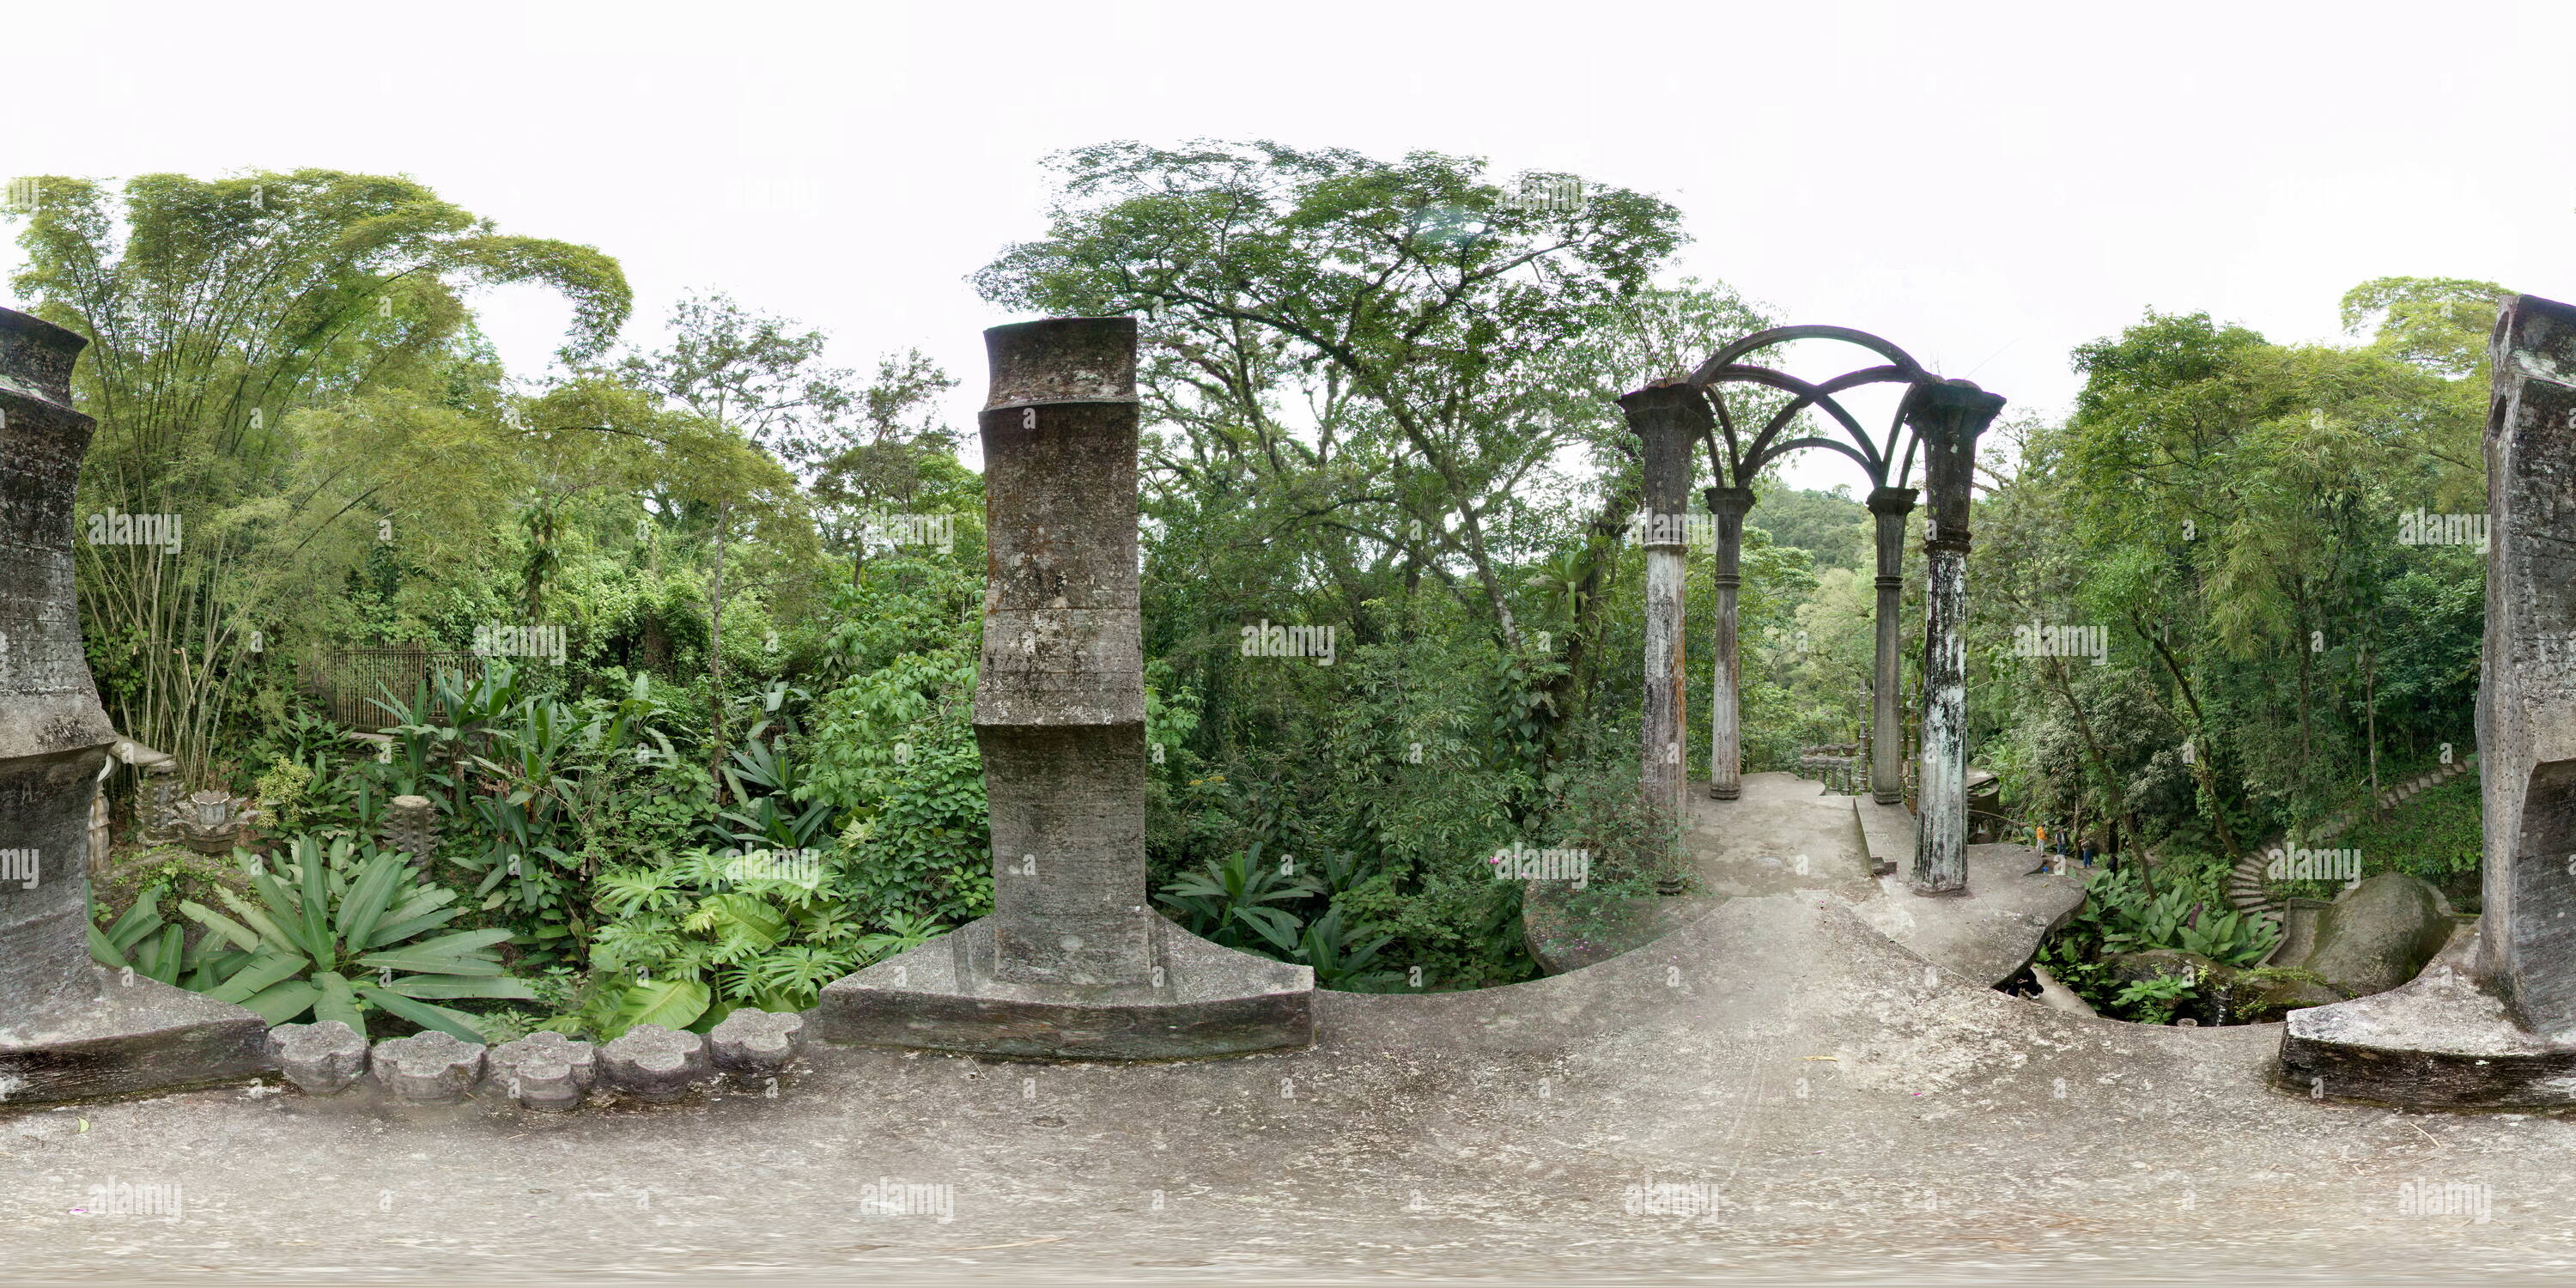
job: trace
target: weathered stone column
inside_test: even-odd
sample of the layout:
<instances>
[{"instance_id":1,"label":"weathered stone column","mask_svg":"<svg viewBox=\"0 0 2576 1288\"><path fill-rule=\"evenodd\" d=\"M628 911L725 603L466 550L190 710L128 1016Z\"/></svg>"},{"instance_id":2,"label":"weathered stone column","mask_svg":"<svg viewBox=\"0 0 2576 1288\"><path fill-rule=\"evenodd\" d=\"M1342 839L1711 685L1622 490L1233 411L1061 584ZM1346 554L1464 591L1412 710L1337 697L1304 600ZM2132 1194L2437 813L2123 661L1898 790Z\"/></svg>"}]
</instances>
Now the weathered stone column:
<instances>
[{"instance_id":1,"label":"weathered stone column","mask_svg":"<svg viewBox=\"0 0 2576 1288\"><path fill-rule=\"evenodd\" d=\"M1645 507L1640 535L1647 552L1642 768L1643 793L1648 808L1670 822L1684 816L1686 701L1687 679L1684 630L1687 505L1694 445L1714 421L1700 390L1683 382L1649 386L1618 399L1631 428L1640 438Z\"/></svg>"},{"instance_id":2,"label":"weathered stone column","mask_svg":"<svg viewBox=\"0 0 2576 1288\"><path fill-rule=\"evenodd\" d=\"M2493 413L2485 435L2490 521L2484 652L2478 719L2485 828L2480 957L2482 971L2525 1029L2552 1042L2576 1042L2576 833L2576 307L2524 295L2503 310L2491 346Z\"/></svg>"},{"instance_id":3,"label":"weathered stone column","mask_svg":"<svg viewBox=\"0 0 2576 1288\"><path fill-rule=\"evenodd\" d=\"M1214 946L1167 922L1149 908L1143 831L1147 782L1137 553L1135 321L1118 317L1054 319L987 330L992 392L982 416L988 548L982 663L973 714L990 809L996 905L993 914L825 988L817 1029L825 1040L1062 1058L1164 1058L1266 1049L1312 1042L1312 970Z\"/></svg>"},{"instance_id":4,"label":"weathered stone column","mask_svg":"<svg viewBox=\"0 0 2576 1288\"><path fill-rule=\"evenodd\" d=\"M1738 610L1743 519L1756 500L1751 488L1712 487L1702 490L1714 527L1712 579L1716 598L1711 711L1712 753L1709 796L1724 800L1739 799L1741 792L1741 730Z\"/></svg>"},{"instance_id":5,"label":"weathered stone column","mask_svg":"<svg viewBox=\"0 0 2576 1288\"><path fill-rule=\"evenodd\" d=\"M82 338L30 316L0 309L0 857L0 1101L29 1102L105 1096L249 1076L266 1064L266 1025L248 1010L139 978L111 977L93 964L87 940L87 826L109 748L116 739L86 667L74 597L73 512L76 479L94 424L72 408L69 381Z\"/></svg>"},{"instance_id":6,"label":"weathered stone column","mask_svg":"<svg viewBox=\"0 0 2576 1288\"><path fill-rule=\"evenodd\" d=\"M1870 788L1876 804L1902 804L1902 735L1900 722L1902 549L1905 521L1917 502L1918 490L1880 487L1871 492L1866 504L1873 516L1877 567L1876 577L1874 686L1871 734Z\"/></svg>"},{"instance_id":7,"label":"weathered stone column","mask_svg":"<svg viewBox=\"0 0 2576 1288\"><path fill-rule=\"evenodd\" d=\"M1966 563L1970 542L1968 525L1976 441L2006 401L1962 379L1916 386L1909 395L1908 420L1924 443L1929 528L1927 538L1927 625L1915 857L1909 880L1918 896L1966 894L1966 726L1964 637L1966 621Z\"/></svg>"},{"instance_id":8,"label":"weathered stone column","mask_svg":"<svg viewBox=\"0 0 2576 1288\"><path fill-rule=\"evenodd\" d=\"M1144 984L1151 972L1143 829L1146 780L1138 562L1133 319L1036 322L988 331L993 381L982 421L988 518L988 585L974 724L987 780L995 884L994 939L998 977L1015 983Z\"/></svg>"}]
</instances>

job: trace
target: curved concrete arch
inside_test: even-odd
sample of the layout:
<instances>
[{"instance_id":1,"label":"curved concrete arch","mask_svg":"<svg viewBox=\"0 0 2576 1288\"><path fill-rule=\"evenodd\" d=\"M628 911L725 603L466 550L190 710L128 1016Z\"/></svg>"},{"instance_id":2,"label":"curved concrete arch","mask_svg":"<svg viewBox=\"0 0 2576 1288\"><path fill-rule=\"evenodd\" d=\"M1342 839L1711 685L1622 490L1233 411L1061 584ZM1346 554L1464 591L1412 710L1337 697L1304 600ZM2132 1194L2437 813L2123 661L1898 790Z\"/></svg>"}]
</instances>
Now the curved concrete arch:
<instances>
[{"instance_id":1,"label":"curved concrete arch","mask_svg":"<svg viewBox=\"0 0 2576 1288\"><path fill-rule=\"evenodd\" d=\"M1855 417L1830 395L1835 391L1770 368L1735 365L1722 368L1713 378L1703 381L1694 377L1693 383L1707 392L1715 403L1714 385L1721 383L1744 382L1763 384L1797 395L1796 401L1765 426L1735 464L1736 486L1748 486L1758 460L1763 459L1762 442L1782 427L1788 418L1808 406L1817 406L1833 416L1856 441L1863 444L1870 459L1879 455ZM1873 482L1880 472L1873 470Z\"/></svg>"},{"instance_id":2,"label":"curved concrete arch","mask_svg":"<svg viewBox=\"0 0 2576 1288\"><path fill-rule=\"evenodd\" d=\"M1850 328L1821 324L1806 324L1771 328L1744 337L1720 349L1693 374L1691 383L1703 385L1712 383L1715 373L1743 355L1772 344L1802 339L1834 339L1854 344L1880 354L1908 373L1908 380L1930 379L1926 369L1902 349L1876 335Z\"/></svg>"},{"instance_id":3,"label":"curved concrete arch","mask_svg":"<svg viewBox=\"0 0 2576 1288\"><path fill-rule=\"evenodd\" d=\"M1875 478L1878 473L1861 452L1846 444L1826 438L1808 437L1775 444L1752 466L1752 472L1758 474L1761 468L1791 451L1813 447L1841 452L1858 463Z\"/></svg>"},{"instance_id":4,"label":"curved concrete arch","mask_svg":"<svg viewBox=\"0 0 2576 1288\"><path fill-rule=\"evenodd\" d=\"M1748 459L1770 459L1773 454L1764 450L1768 440L1784 429L1797 414L1822 398L1836 414L1848 434L1863 447L1864 466L1874 486L1886 486L1886 464L1904 427L1902 398L1899 413L1884 447L1871 440L1854 417L1850 417L1830 395L1873 383L1918 383L1897 366L1889 365L1851 371L1818 384L1807 382L1816 393L1813 397L1802 395L1774 416L1754 440L1747 453ZM1747 471L1748 476L1758 473L1758 466Z\"/></svg>"}]
</instances>

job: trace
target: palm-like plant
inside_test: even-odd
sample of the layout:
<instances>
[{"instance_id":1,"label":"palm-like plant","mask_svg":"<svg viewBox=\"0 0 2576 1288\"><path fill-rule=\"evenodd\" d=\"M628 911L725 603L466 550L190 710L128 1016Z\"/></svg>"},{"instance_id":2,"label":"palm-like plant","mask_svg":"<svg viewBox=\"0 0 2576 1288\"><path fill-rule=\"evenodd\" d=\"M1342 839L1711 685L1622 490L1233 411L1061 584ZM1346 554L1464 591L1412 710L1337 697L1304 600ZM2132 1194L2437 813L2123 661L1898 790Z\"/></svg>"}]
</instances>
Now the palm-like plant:
<instances>
[{"instance_id":1,"label":"palm-like plant","mask_svg":"<svg viewBox=\"0 0 2576 1288\"><path fill-rule=\"evenodd\" d=\"M1375 991L1392 986L1402 976L1392 971L1370 971L1366 968L1395 936L1382 933L1372 940L1373 927L1346 925L1340 908L1334 907L1306 926L1292 942L1272 937L1289 959L1312 967L1318 986L1346 991Z\"/></svg>"},{"instance_id":2,"label":"palm-like plant","mask_svg":"<svg viewBox=\"0 0 2576 1288\"><path fill-rule=\"evenodd\" d=\"M1224 861L1210 860L1200 872L1184 872L1164 889L1162 902L1182 913L1183 924L1194 934L1224 946L1250 951L1246 930L1274 944L1294 945L1299 938L1299 921L1283 909L1269 905L1317 895L1324 887L1311 876L1294 872L1292 865L1262 862L1263 842L1257 841Z\"/></svg>"}]
</instances>

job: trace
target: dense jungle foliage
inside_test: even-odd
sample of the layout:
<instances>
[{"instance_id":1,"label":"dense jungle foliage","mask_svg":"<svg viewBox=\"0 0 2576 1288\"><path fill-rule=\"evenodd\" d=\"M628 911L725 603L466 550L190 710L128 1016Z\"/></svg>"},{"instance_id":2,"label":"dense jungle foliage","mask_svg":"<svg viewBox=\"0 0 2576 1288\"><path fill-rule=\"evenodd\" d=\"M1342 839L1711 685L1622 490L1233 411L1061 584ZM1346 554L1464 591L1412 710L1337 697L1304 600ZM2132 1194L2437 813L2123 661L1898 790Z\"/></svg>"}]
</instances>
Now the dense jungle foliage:
<instances>
[{"instance_id":1,"label":"dense jungle foliage","mask_svg":"<svg viewBox=\"0 0 2576 1288\"><path fill-rule=\"evenodd\" d=\"M826 336L711 291L679 302L658 348L623 342L633 302L618 261L591 246L507 234L406 178L307 170L216 179L45 180L21 231L23 306L90 339L75 386L99 427L82 475L79 514L180 515L180 548L81 543L78 588L90 664L121 733L178 756L187 780L260 800L264 852L221 861L127 845L100 895L101 955L262 1009L506 1038L539 1027L606 1036L643 1021L705 1028L734 1006L809 1007L822 983L987 911L992 887L970 701L978 664L984 557L982 489L940 407L956 380L917 352L884 355L866 374L829 365ZM1719 284L1671 277L1682 213L1652 196L1591 183L1576 208L1532 208L1470 158L1230 145L1168 150L1121 142L1061 155L1049 226L973 276L998 316L1129 313L1140 318L1151 876L1164 912L1219 943L1313 965L1331 988L1472 988L1532 978L1517 882L1494 880L1485 856L1512 844L1585 847L1605 888L1639 892L1667 859L1635 803L1644 552L1621 534L1639 499L1637 448L1612 401L1784 316ZM2401 515L2482 512L2484 345L2499 286L2390 277L2343 298L2352 344L2288 347L2202 314L2155 314L2072 355L2086 385L2070 416L1999 424L1981 454L1971 586L1972 760L1999 773L2009 828L2048 827L2214 900L2220 865L2368 797L2372 784L2470 749L2484 588L2479 549L2399 540ZM1857 737L1869 707L1873 555L1858 481L1827 493L1764 484L1742 556L1747 769L1789 768L1802 745ZM563 654L430 669L408 692L369 691L361 747L327 704L345 650L404 645L457 652L529 627L560 628ZM545 372L508 372L475 326L475 289L538 282L570 302L574 328ZM2364 845L2372 869L2474 872L2474 801L2468 827L2389 828ZM387 799L427 796L444 839L423 871L376 852ZM1244 655L1252 623L1332 626L1331 660ZM2016 656L2016 626L2104 627L2102 659ZM1707 669L1693 666L1691 772L1706 774ZM1710 637L1710 566L1692 554L1689 638ZM260 931L326 907L338 939ZM1920 652L1920 550L1908 552L1907 637Z\"/></svg>"}]
</instances>

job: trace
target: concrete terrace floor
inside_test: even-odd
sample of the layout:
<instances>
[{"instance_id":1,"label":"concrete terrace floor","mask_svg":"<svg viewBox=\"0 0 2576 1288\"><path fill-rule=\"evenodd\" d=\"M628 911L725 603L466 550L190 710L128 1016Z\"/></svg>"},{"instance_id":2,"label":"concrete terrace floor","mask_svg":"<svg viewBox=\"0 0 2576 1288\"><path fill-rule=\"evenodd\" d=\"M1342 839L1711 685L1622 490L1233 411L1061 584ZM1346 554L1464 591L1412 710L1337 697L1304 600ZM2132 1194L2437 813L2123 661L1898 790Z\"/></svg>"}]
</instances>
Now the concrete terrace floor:
<instances>
[{"instance_id":1,"label":"concrete terrace floor","mask_svg":"<svg viewBox=\"0 0 2576 1288\"><path fill-rule=\"evenodd\" d=\"M2568 1282L2576 1273L2576 1119L2547 1115L2414 1115L2310 1100L2266 1085L2280 1028L2153 1029L2056 1013L1929 962L1874 927L1863 903L1792 887L1739 893L1666 938L1588 969L1483 993L1323 997L1320 1044L1301 1052L1180 1065L1040 1064L845 1048L812 1048L772 1098L730 1090L668 1107L599 1105L557 1118L484 1101L433 1108L236 1087L0 1117L0 1282L618 1282L671 1278L783 1282L1533 1282ZM2407 1215L2407 1185L2485 1186L2489 1218ZM107 1214L90 1191L116 1183L177 1187L179 1216ZM866 1201L883 1182L948 1187L946 1216L882 1214Z\"/></svg>"},{"instance_id":2,"label":"concrete terrace floor","mask_svg":"<svg viewBox=\"0 0 2576 1288\"><path fill-rule=\"evenodd\" d=\"M1685 897L1631 899L1589 926L1567 915L1562 891L1534 888L1529 933L1533 952L1554 972L1590 965L1672 934L1733 899L1774 895L1815 895L1847 904L1870 926L1932 963L1988 984L2001 984L2028 963L2045 935L2082 904L2082 879L2041 873L2039 852L2016 844L1971 846L1966 897L1921 900L1907 883L1915 841L1913 818L1905 807L1821 790L1820 784L1781 771L1745 774L1737 800L1711 800L1702 784L1692 784L1683 841L1698 891ZM1872 877L1875 861L1892 861L1893 873Z\"/></svg>"}]
</instances>

